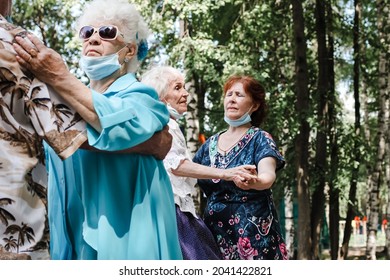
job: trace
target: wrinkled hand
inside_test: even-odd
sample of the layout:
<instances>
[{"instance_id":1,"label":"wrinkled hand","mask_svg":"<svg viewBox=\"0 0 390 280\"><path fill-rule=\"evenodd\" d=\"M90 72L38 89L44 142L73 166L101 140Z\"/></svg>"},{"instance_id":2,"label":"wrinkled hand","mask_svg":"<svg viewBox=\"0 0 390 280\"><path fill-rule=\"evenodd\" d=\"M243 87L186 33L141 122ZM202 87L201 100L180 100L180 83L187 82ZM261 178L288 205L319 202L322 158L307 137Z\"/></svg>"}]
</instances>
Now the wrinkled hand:
<instances>
[{"instance_id":1,"label":"wrinkled hand","mask_svg":"<svg viewBox=\"0 0 390 280\"><path fill-rule=\"evenodd\" d=\"M223 179L227 181L231 181L236 177L237 177L242 180L248 180L255 179L256 177L256 166L252 165L242 165L236 167L225 169L225 171L223 175Z\"/></svg>"},{"instance_id":2,"label":"wrinkled hand","mask_svg":"<svg viewBox=\"0 0 390 280\"><path fill-rule=\"evenodd\" d=\"M47 47L34 35L28 33L27 37L15 36L15 43L13 44L15 51L17 54L16 58L20 65L25 68L29 70L38 78L43 82L50 84L53 79L58 79L69 73L68 69L61 56L61 55L56 52L52 49Z\"/></svg>"},{"instance_id":3,"label":"wrinkled hand","mask_svg":"<svg viewBox=\"0 0 390 280\"><path fill-rule=\"evenodd\" d=\"M238 177L233 178L233 182L234 182L236 186L244 190L248 190L253 189L252 185L260 181L259 180L257 177L249 180L242 179L237 176Z\"/></svg>"},{"instance_id":4,"label":"wrinkled hand","mask_svg":"<svg viewBox=\"0 0 390 280\"><path fill-rule=\"evenodd\" d=\"M258 181L257 171L256 170L256 166L254 165L241 165L243 166L239 166L232 168L225 169L224 177L223 179L227 181L232 181L239 187L243 189L250 189L249 185L253 183Z\"/></svg>"}]
</instances>

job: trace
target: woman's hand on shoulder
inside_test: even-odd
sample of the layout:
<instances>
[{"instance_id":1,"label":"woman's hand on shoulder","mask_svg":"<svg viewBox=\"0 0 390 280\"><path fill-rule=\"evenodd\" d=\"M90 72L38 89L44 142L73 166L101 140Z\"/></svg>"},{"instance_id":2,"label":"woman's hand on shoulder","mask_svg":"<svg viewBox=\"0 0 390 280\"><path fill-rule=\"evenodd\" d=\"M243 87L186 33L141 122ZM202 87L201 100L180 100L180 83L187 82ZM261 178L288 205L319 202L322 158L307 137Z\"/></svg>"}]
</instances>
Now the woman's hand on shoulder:
<instances>
[{"instance_id":1,"label":"woman's hand on shoulder","mask_svg":"<svg viewBox=\"0 0 390 280\"><path fill-rule=\"evenodd\" d=\"M68 69L60 54L52 49L47 47L41 42L39 38L32 34L28 34L27 37L15 36L15 42L17 42L13 44L15 50L17 54L17 60L21 65L23 67L29 70L37 77L42 81L49 84L55 79L59 79L64 77L62 76L69 74Z\"/></svg>"}]
</instances>

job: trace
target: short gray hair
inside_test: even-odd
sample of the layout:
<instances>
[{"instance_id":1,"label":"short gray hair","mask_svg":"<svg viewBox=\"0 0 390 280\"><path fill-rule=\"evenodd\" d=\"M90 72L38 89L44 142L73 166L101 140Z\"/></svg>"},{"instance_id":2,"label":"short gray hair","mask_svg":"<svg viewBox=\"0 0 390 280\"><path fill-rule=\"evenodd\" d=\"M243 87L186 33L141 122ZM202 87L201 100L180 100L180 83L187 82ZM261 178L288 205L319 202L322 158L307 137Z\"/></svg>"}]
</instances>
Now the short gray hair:
<instances>
[{"instance_id":1,"label":"short gray hair","mask_svg":"<svg viewBox=\"0 0 390 280\"><path fill-rule=\"evenodd\" d=\"M148 71L143 74L141 78L142 83L152 87L157 91L160 100L165 98L168 87L170 83L179 77L183 77L183 74L177 69L170 66L155 66Z\"/></svg>"},{"instance_id":2,"label":"short gray hair","mask_svg":"<svg viewBox=\"0 0 390 280\"><path fill-rule=\"evenodd\" d=\"M144 19L139 12L134 4L129 3L127 0L94 0L86 4L82 14L76 22L77 35L80 29L80 28L86 25L91 25L97 28L96 24L101 24L103 23L117 26L119 30L123 35L125 43L132 43L136 45L138 50L139 43L142 41L146 41L149 35L149 29ZM138 67L138 59L135 55L129 64L128 71L135 72Z\"/></svg>"}]
</instances>

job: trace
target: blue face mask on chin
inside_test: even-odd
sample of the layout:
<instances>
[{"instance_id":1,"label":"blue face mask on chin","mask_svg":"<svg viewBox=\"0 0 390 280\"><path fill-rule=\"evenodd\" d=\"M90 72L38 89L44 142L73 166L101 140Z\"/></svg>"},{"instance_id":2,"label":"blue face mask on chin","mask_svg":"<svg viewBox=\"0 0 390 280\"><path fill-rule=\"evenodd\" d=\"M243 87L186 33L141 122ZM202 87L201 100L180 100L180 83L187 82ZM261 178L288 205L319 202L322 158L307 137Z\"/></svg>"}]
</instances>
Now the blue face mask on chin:
<instances>
[{"instance_id":1,"label":"blue face mask on chin","mask_svg":"<svg viewBox=\"0 0 390 280\"><path fill-rule=\"evenodd\" d=\"M185 117L186 112L181 114L168 103L167 102L167 107L171 117L175 119L176 120L177 120L183 117L184 115Z\"/></svg>"},{"instance_id":2,"label":"blue face mask on chin","mask_svg":"<svg viewBox=\"0 0 390 280\"><path fill-rule=\"evenodd\" d=\"M119 62L119 56L118 54L121 50L116 53L109 55L98 57L91 57L83 55L80 59L79 64L80 67L86 74L91 80L100 80L109 76L116 71L120 69L121 65Z\"/></svg>"},{"instance_id":3,"label":"blue face mask on chin","mask_svg":"<svg viewBox=\"0 0 390 280\"><path fill-rule=\"evenodd\" d=\"M229 118L225 115L224 117L224 121L229 125L233 127L238 127L240 126L251 122L251 115L250 117L249 113L253 106L245 113L245 114L238 119L237 120L233 120Z\"/></svg>"}]
</instances>

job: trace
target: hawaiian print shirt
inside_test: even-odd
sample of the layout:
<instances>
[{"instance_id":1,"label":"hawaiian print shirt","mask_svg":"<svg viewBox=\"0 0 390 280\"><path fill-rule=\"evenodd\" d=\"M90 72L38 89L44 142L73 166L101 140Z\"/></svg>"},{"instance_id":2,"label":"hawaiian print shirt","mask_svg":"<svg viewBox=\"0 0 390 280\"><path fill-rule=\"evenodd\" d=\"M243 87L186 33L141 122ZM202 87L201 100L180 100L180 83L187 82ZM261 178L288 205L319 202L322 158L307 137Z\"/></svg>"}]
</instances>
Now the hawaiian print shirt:
<instances>
[{"instance_id":1,"label":"hawaiian print shirt","mask_svg":"<svg viewBox=\"0 0 390 280\"><path fill-rule=\"evenodd\" d=\"M68 157L86 140L86 124L75 111L71 108L51 89L18 64L12 44L16 35L24 36L27 32L22 28L13 25L0 15L0 252L24 253L30 255L32 259L49 259L49 233L47 217L47 176L44 161L43 140L47 142L63 160Z\"/></svg>"}]
</instances>

